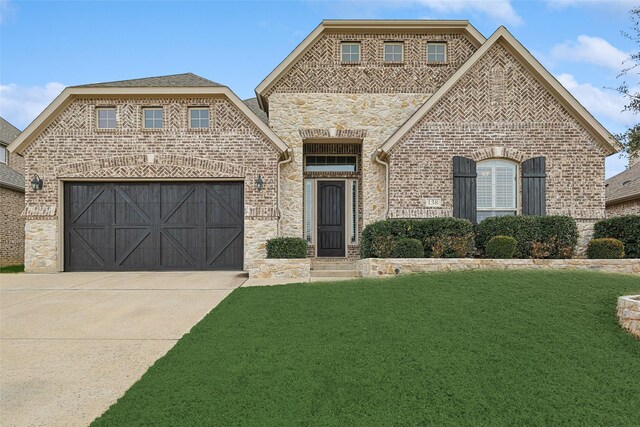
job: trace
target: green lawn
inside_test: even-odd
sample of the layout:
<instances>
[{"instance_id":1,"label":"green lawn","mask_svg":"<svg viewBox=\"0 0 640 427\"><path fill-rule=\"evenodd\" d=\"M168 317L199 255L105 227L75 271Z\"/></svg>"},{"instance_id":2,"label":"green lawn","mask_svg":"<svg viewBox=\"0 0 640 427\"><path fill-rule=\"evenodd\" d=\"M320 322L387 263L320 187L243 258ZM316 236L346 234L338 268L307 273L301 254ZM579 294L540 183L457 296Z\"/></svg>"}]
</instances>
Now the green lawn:
<instances>
[{"instance_id":1,"label":"green lawn","mask_svg":"<svg viewBox=\"0 0 640 427\"><path fill-rule=\"evenodd\" d=\"M640 293L639 277L570 272L509 272L497 271L414 275L389 279L237 289L211 312L94 424L101 425L348 425L434 424L439 425L638 425L640 418L640 342L619 328L614 311L618 295Z\"/></svg>"},{"instance_id":2,"label":"green lawn","mask_svg":"<svg viewBox=\"0 0 640 427\"><path fill-rule=\"evenodd\" d=\"M11 265L7 266L0 266L0 273L17 273L24 272L24 265Z\"/></svg>"}]
</instances>

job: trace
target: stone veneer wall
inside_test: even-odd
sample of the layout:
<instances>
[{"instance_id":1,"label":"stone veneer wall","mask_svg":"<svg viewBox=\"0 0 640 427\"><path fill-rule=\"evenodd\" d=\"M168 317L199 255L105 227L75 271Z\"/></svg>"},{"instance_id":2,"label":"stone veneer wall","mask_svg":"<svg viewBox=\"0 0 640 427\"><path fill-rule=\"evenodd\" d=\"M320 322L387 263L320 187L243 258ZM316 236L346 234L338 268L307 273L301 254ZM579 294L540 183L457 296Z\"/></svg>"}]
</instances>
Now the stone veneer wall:
<instances>
[{"instance_id":1,"label":"stone veneer wall","mask_svg":"<svg viewBox=\"0 0 640 427\"><path fill-rule=\"evenodd\" d=\"M362 140L362 225L384 218L385 208L385 183L384 168L373 161L372 157L375 152L397 128L409 118L428 98L430 94L372 94L276 93L270 96L270 126L274 131L294 152L294 161L282 167L281 176L281 204L287 208L282 210L281 235L303 237L303 140L315 136L321 136L328 142L339 142L356 137ZM331 128L338 129L335 137L329 138Z\"/></svg>"},{"instance_id":2,"label":"stone veneer wall","mask_svg":"<svg viewBox=\"0 0 640 427\"><path fill-rule=\"evenodd\" d=\"M390 155L391 172L390 181L391 217L420 217L451 216L453 208L452 162L454 156L464 156L479 161L492 158L505 158L519 163L527 159L538 156L546 156L546 191L547 211L548 215L568 215L577 219L581 230L580 254L583 250L589 234L588 225L604 217L604 160L607 153L586 130L500 42L491 48L425 115L392 149ZM428 208L426 198L440 198L442 207Z\"/></svg>"},{"instance_id":3,"label":"stone veneer wall","mask_svg":"<svg viewBox=\"0 0 640 427\"><path fill-rule=\"evenodd\" d=\"M612 204L606 206L606 216L611 217L627 215L640 215L640 198L628 201L620 203Z\"/></svg>"},{"instance_id":4,"label":"stone veneer wall","mask_svg":"<svg viewBox=\"0 0 640 427\"><path fill-rule=\"evenodd\" d=\"M640 275L640 262L636 259L604 260L570 259L486 259L466 258L444 259L429 258L383 259L370 258L357 261L358 268L362 271L362 277L392 276L397 274L394 270L399 269L399 274L429 272L498 269L547 269L570 270L581 270Z\"/></svg>"},{"instance_id":5,"label":"stone veneer wall","mask_svg":"<svg viewBox=\"0 0 640 427\"><path fill-rule=\"evenodd\" d=\"M25 267L27 271L58 271L61 267L59 218L63 215L59 210L61 180L112 179L126 180L179 179L201 180L215 178L244 180L245 214L245 266L266 255L265 246L266 239L277 235L277 164L281 153L256 126L225 97L179 98L76 99L25 149L26 175L38 174L44 181L44 190L26 193L24 216L26 223ZM142 129L142 107L163 107L164 115L164 129ZM210 115L210 127L206 129L188 129L188 110L190 106L208 107ZM117 129L96 129L96 108L100 106L114 106L117 110ZM254 183L260 174L264 181L264 190L258 191Z\"/></svg>"},{"instance_id":6,"label":"stone veneer wall","mask_svg":"<svg viewBox=\"0 0 640 427\"><path fill-rule=\"evenodd\" d=\"M24 206L24 193L3 187L0 187L0 266L20 264L24 263L24 249L25 223L21 216Z\"/></svg>"},{"instance_id":7,"label":"stone veneer wall","mask_svg":"<svg viewBox=\"0 0 640 427\"><path fill-rule=\"evenodd\" d=\"M248 269L249 278L263 279L274 278L285 278L308 279L310 276L311 264L310 259L306 258L300 259L264 259L256 260Z\"/></svg>"},{"instance_id":8,"label":"stone veneer wall","mask_svg":"<svg viewBox=\"0 0 640 427\"><path fill-rule=\"evenodd\" d=\"M640 295L636 295L634 296L623 296L618 299L617 310L617 314L621 326L635 336L640 339Z\"/></svg>"}]
</instances>

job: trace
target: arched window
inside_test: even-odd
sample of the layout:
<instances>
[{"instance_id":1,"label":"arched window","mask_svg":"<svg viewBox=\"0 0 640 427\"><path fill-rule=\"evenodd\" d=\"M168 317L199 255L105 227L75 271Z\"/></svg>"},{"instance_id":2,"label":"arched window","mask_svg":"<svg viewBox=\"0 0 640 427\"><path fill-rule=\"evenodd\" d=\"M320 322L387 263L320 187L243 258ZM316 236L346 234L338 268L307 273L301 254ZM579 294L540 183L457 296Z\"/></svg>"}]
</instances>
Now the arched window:
<instances>
[{"instance_id":1,"label":"arched window","mask_svg":"<svg viewBox=\"0 0 640 427\"><path fill-rule=\"evenodd\" d=\"M517 164L508 161L492 159L477 163L477 221L479 222L488 217L496 216L515 215L517 212Z\"/></svg>"}]
</instances>

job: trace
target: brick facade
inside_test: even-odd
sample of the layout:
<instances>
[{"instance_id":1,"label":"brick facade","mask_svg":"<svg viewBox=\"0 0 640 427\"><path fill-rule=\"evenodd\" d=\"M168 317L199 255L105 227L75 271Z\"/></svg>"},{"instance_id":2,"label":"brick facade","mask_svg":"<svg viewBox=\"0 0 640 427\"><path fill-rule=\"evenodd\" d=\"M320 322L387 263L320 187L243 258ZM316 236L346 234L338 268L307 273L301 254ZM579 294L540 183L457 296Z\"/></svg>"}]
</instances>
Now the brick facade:
<instances>
[{"instance_id":1,"label":"brick facade","mask_svg":"<svg viewBox=\"0 0 640 427\"><path fill-rule=\"evenodd\" d=\"M477 161L496 157L509 159L517 163L532 157L546 156L547 214L552 215L569 215L579 220L592 222L604 217L604 158L607 153L584 128L502 44L498 43L491 48L426 114L392 149L390 155L390 216L395 217L420 217L451 216L453 207L452 160L454 156L470 157ZM435 209L427 207L426 198L440 198L442 205Z\"/></svg>"},{"instance_id":2,"label":"brick facade","mask_svg":"<svg viewBox=\"0 0 640 427\"><path fill-rule=\"evenodd\" d=\"M627 215L640 215L640 198L637 199L626 201L619 203L610 204L606 206L606 216L611 217Z\"/></svg>"},{"instance_id":3,"label":"brick facade","mask_svg":"<svg viewBox=\"0 0 640 427\"><path fill-rule=\"evenodd\" d=\"M0 198L2 206L0 210L0 266L22 264L24 259L24 220L20 217L24 206L24 193L0 186Z\"/></svg>"},{"instance_id":4,"label":"brick facade","mask_svg":"<svg viewBox=\"0 0 640 427\"><path fill-rule=\"evenodd\" d=\"M190 180L219 178L244 180L245 214L245 263L250 263L252 259L265 256L265 239L277 234L277 164L281 153L266 136L234 105L224 97L185 98L75 99L25 150L27 177L37 173L44 181L44 190L27 193L24 214L29 232L26 243L26 270L31 271L57 270L61 268L61 251L58 237L60 224L60 184L62 180L110 179L119 180L135 179ZM206 129L189 129L187 120L189 106L208 106L210 114L210 126ZM164 111L164 128L151 130L142 128L142 110L144 106L162 107ZM97 129L95 109L100 106L115 106L117 110L117 129ZM258 191L255 184L259 174L265 183L262 191Z\"/></svg>"}]
</instances>

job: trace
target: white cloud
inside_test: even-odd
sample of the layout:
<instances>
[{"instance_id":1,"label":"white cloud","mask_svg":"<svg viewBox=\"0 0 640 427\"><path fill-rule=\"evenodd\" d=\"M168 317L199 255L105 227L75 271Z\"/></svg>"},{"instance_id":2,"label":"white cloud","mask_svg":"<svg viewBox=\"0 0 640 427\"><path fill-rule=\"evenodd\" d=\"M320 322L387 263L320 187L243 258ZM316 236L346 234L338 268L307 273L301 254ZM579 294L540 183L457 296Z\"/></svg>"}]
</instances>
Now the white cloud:
<instances>
[{"instance_id":1,"label":"white cloud","mask_svg":"<svg viewBox=\"0 0 640 427\"><path fill-rule=\"evenodd\" d=\"M421 0L417 0L417 3L424 5L438 12L460 12L464 11L477 12L484 14L495 19L501 23L516 25L523 23L522 19L513 8L510 0Z\"/></svg>"},{"instance_id":2,"label":"white cloud","mask_svg":"<svg viewBox=\"0 0 640 427\"><path fill-rule=\"evenodd\" d=\"M65 87L63 84L56 82L51 82L41 86L21 86L16 84L0 85L0 115L19 129L23 129L41 113L46 107Z\"/></svg>"},{"instance_id":3,"label":"white cloud","mask_svg":"<svg viewBox=\"0 0 640 427\"><path fill-rule=\"evenodd\" d=\"M583 35L579 35L576 41L566 41L553 47L551 53L552 59L560 61L585 62L605 67L618 72L623 68L623 62L629 58L629 54L618 49L602 38Z\"/></svg>"},{"instance_id":4,"label":"white cloud","mask_svg":"<svg viewBox=\"0 0 640 427\"><path fill-rule=\"evenodd\" d=\"M638 117L630 111L622 111L627 102L624 97L612 90L602 90L588 83L578 83L572 74L563 73L557 76L558 81L591 113L600 121L606 121L620 128L618 129L609 129L614 132L634 124L638 121Z\"/></svg>"},{"instance_id":5,"label":"white cloud","mask_svg":"<svg viewBox=\"0 0 640 427\"><path fill-rule=\"evenodd\" d=\"M611 7L611 6L624 8L629 9L637 4L637 0L547 0L546 2L550 7L555 8L575 7L590 6L602 6Z\"/></svg>"},{"instance_id":6,"label":"white cloud","mask_svg":"<svg viewBox=\"0 0 640 427\"><path fill-rule=\"evenodd\" d=\"M625 170L628 164L628 160L626 156L620 156L619 154L615 154L610 156L605 159L605 176L607 179L620 173Z\"/></svg>"}]
</instances>

